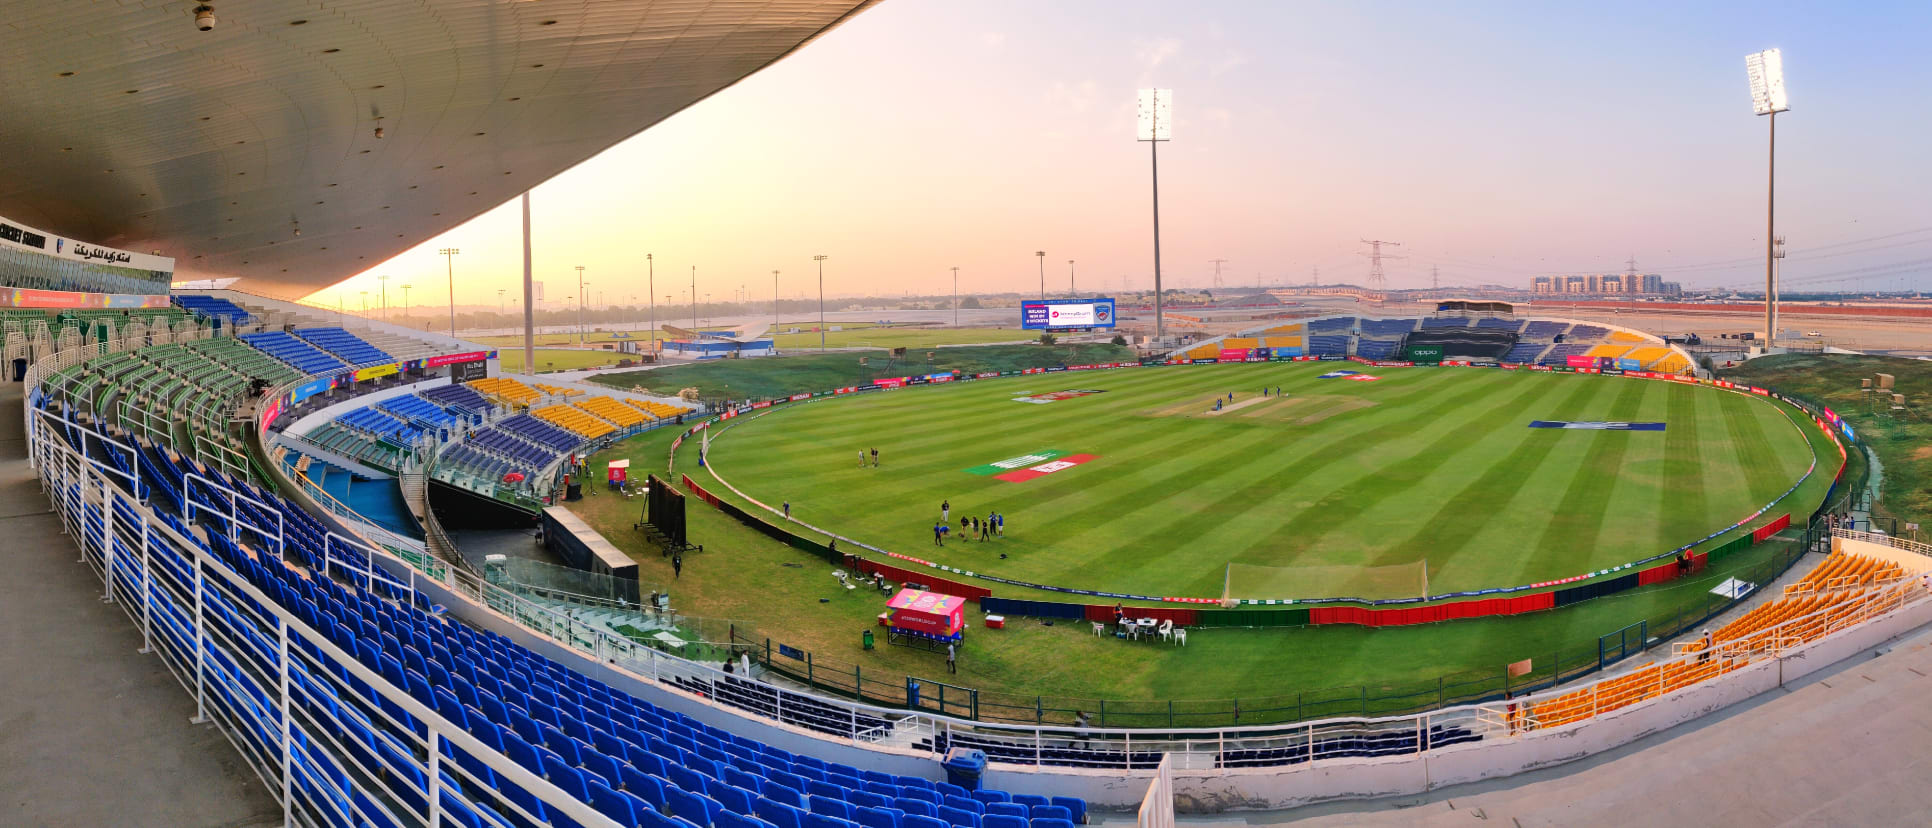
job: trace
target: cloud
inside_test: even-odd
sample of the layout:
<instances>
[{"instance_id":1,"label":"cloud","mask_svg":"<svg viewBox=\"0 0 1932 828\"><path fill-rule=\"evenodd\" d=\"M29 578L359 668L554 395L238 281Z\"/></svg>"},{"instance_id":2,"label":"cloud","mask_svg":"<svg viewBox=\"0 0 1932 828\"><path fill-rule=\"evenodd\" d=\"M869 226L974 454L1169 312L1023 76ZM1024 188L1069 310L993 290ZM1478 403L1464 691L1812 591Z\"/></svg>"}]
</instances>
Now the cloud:
<instances>
[{"instance_id":1,"label":"cloud","mask_svg":"<svg viewBox=\"0 0 1932 828\"><path fill-rule=\"evenodd\" d=\"M1135 60L1146 70L1156 69L1180 52L1182 45L1180 40L1172 38L1162 38L1150 41L1138 41L1135 46Z\"/></svg>"},{"instance_id":2,"label":"cloud","mask_svg":"<svg viewBox=\"0 0 1932 828\"><path fill-rule=\"evenodd\" d=\"M1075 83L1055 82L1050 89L1047 98L1050 103L1061 106L1074 113L1085 113L1092 110L1098 96L1098 84L1090 79Z\"/></svg>"},{"instance_id":3,"label":"cloud","mask_svg":"<svg viewBox=\"0 0 1932 828\"><path fill-rule=\"evenodd\" d=\"M1209 77L1216 78L1248 64L1251 60L1247 54L1237 51L1231 51L1212 64L1209 70Z\"/></svg>"}]
</instances>

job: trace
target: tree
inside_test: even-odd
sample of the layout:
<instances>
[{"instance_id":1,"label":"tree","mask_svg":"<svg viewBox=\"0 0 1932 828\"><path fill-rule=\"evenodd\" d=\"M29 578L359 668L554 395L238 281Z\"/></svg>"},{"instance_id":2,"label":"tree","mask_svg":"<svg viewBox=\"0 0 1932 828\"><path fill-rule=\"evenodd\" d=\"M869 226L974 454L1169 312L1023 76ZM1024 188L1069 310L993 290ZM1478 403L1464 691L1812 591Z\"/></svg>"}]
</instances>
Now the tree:
<instances>
[{"instance_id":1,"label":"tree","mask_svg":"<svg viewBox=\"0 0 1932 828\"><path fill-rule=\"evenodd\" d=\"M975 296L967 296L959 301L959 309L980 309L983 307L979 299Z\"/></svg>"},{"instance_id":2,"label":"tree","mask_svg":"<svg viewBox=\"0 0 1932 828\"><path fill-rule=\"evenodd\" d=\"M1043 345L1048 346L1052 346L1056 344L1057 340L1055 336L1049 332L1043 332L1040 336L1039 342Z\"/></svg>"},{"instance_id":3,"label":"tree","mask_svg":"<svg viewBox=\"0 0 1932 828\"><path fill-rule=\"evenodd\" d=\"M1118 346L1126 346L1128 342L1124 335L1117 334L1111 339L1111 344Z\"/></svg>"}]
</instances>

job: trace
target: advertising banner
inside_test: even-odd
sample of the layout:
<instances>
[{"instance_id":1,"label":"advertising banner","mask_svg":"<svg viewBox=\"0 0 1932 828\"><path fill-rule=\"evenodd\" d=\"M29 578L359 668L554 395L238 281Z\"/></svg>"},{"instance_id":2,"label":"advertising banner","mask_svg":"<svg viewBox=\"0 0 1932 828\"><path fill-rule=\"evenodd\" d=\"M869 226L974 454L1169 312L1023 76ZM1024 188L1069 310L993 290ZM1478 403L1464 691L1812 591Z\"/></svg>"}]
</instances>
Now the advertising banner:
<instances>
[{"instance_id":1,"label":"advertising banner","mask_svg":"<svg viewBox=\"0 0 1932 828\"><path fill-rule=\"evenodd\" d=\"M1022 301L1022 328L1027 329L1078 328L1112 328L1116 324L1114 299L1108 298L1093 299Z\"/></svg>"},{"instance_id":2,"label":"advertising banner","mask_svg":"<svg viewBox=\"0 0 1932 828\"><path fill-rule=\"evenodd\" d=\"M1570 355L1566 357L1566 366L1574 368L1585 367L1597 367L1597 358L1581 355Z\"/></svg>"},{"instance_id":3,"label":"advertising banner","mask_svg":"<svg viewBox=\"0 0 1932 828\"><path fill-rule=\"evenodd\" d=\"M319 378L295 387L290 393L290 404L298 403L317 394L325 392L334 387L334 378Z\"/></svg>"},{"instance_id":4,"label":"advertising banner","mask_svg":"<svg viewBox=\"0 0 1932 828\"><path fill-rule=\"evenodd\" d=\"M358 382L371 379L394 375L400 372L399 364L392 363L381 365L371 366L357 370L354 375L354 379Z\"/></svg>"},{"instance_id":5,"label":"advertising banner","mask_svg":"<svg viewBox=\"0 0 1932 828\"><path fill-rule=\"evenodd\" d=\"M1224 348L1219 351L1218 360L1224 362L1245 362L1251 353L1250 349L1242 348Z\"/></svg>"},{"instance_id":6,"label":"advertising banner","mask_svg":"<svg viewBox=\"0 0 1932 828\"><path fill-rule=\"evenodd\" d=\"M423 362L426 367L440 367L446 365L486 360L490 353L486 351L477 351L458 354L443 355L428 357Z\"/></svg>"},{"instance_id":7,"label":"advertising banner","mask_svg":"<svg viewBox=\"0 0 1932 828\"><path fill-rule=\"evenodd\" d=\"M1642 369L1642 363L1638 360L1627 358L1618 358L1616 362L1619 369L1626 371L1637 371Z\"/></svg>"},{"instance_id":8,"label":"advertising banner","mask_svg":"<svg viewBox=\"0 0 1932 828\"><path fill-rule=\"evenodd\" d=\"M452 382L459 384L486 378L488 369L487 361L475 361L452 364L451 369Z\"/></svg>"},{"instance_id":9,"label":"advertising banner","mask_svg":"<svg viewBox=\"0 0 1932 828\"><path fill-rule=\"evenodd\" d=\"M882 388L898 388L903 387L908 384L908 377L897 377L895 378L880 378L873 381L874 386Z\"/></svg>"}]
</instances>

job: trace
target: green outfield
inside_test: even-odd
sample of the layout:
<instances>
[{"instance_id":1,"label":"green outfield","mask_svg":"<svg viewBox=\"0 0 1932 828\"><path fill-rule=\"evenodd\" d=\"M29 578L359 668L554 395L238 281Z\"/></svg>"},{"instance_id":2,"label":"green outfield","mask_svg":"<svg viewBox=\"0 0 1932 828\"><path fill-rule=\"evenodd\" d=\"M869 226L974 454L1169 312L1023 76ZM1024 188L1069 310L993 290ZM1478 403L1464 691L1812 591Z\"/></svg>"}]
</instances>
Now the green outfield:
<instances>
[{"instance_id":1,"label":"green outfield","mask_svg":"<svg viewBox=\"0 0 1932 828\"><path fill-rule=\"evenodd\" d=\"M774 507L788 501L794 518L886 549L1017 580L1077 588L1168 596L1253 598L1390 597L1419 594L1422 563L1430 593L1517 585L1571 576L1659 554L1727 526L1777 498L1803 474L1812 456L1807 438L1779 408L1763 400L1712 388L1584 375L1470 370L1370 369L1378 381L1318 378L1336 363L1279 363L1049 374L883 393L783 407L713 436L711 467L750 497ZM1662 432L1529 428L1532 420L1660 422ZM957 520L996 511L1006 517L1006 535L984 542L963 536ZM952 530L943 548L932 539L942 502L950 502ZM881 467L858 467L858 453L876 447ZM1092 391L1040 404L1015 398ZM1286 395L1262 397L1262 386L1280 387Z\"/></svg>"},{"instance_id":2,"label":"green outfield","mask_svg":"<svg viewBox=\"0 0 1932 828\"><path fill-rule=\"evenodd\" d=\"M1378 369L1379 381L1313 380L1314 365L1274 364L1054 373L830 399L740 423L713 446L713 457L733 482L777 503L792 491L794 512L918 555L937 558L928 531L940 500L1007 513L1010 534L994 542L949 543L943 555L991 573L1063 577L1070 583L1154 581L1138 571L1149 565L1218 595L1220 566L1235 556L1170 527L1185 520L1208 538L1235 537L1230 522L1276 538L1291 562L1316 546L1326 560L1373 562L1405 554L1443 564L1430 586L1453 574L1479 584L1512 581L1539 567L1568 574L1571 567L1675 547L1757 510L1818 456L1820 470L1760 522L1790 510L1801 522L1824 497L1839 458L1831 443L1794 410L1721 390L1606 377L1452 369ZM1516 686L1594 670L1599 636L1643 622L1653 636L1678 630L1726 604L1710 590L1729 577L1763 584L1796 550L1790 533L1719 560L1699 574L1543 612L1403 627L1194 628L1186 647L1094 637L1086 624L1014 618L1003 631L981 630L975 613L952 683L979 689L982 713L995 718L1068 722L1079 709L1123 725L1217 725L1359 713L1391 713L1501 693L1506 663L1534 662ZM944 658L901 646L862 650L858 639L884 604L878 592L840 589L826 564L692 499L690 536L707 550L686 557L681 579L634 527L641 502L588 488L572 507L640 564L642 582L667 589L686 614L736 621L742 636L811 653L828 691L838 693L861 671L874 698L885 698L908 677L941 678ZM1014 484L966 470L1040 448L1100 454L1100 459ZM658 430L592 456L591 467L624 457L638 469L664 469L673 433ZM1141 536L1111 534L1115 514L1187 547L1122 556L1099 539ZM1256 403L1209 418L1196 397L1234 392L1239 402L1258 394L1265 377L1297 399L1273 413ZM1536 418L1661 420L1665 433L1527 429ZM1245 514L1226 501L1261 483L1298 489L1300 503L1262 496ZM990 583L998 597L1080 603L1081 596ZM741 505L696 464L696 440L677 451L678 469ZM1083 389L1106 393L1042 404L1013 403L1020 394ZM878 445L882 468L857 468L857 450ZM912 522L838 506L847 498ZM1372 399L1377 405L1322 403L1317 397ZM803 460L757 457L782 448Z\"/></svg>"}]
</instances>

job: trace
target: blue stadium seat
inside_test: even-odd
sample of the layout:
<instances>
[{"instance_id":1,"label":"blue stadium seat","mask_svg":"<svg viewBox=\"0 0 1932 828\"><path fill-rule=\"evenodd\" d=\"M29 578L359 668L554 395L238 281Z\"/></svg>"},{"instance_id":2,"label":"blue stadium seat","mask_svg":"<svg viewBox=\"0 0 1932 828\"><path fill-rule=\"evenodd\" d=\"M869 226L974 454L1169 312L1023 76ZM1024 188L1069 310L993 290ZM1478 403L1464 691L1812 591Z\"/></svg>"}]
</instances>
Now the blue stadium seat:
<instances>
[{"instance_id":1,"label":"blue stadium seat","mask_svg":"<svg viewBox=\"0 0 1932 828\"><path fill-rule=\"evenodd\" d=\"M771 822L752 816L735 813L727 810L718 815L715 828L777 828Z\"/></svg>"},{"instance_id":2,"label":"blue stadium seat","mask_svg":"<svg viewBox=\"0 0 1932 828\"><path fill-rule=\"evenodd\" d=\"M894 811L880 807L868 807L862 806L855 809L855 821L864 828L900 828L898 816Z\"/></svg>"},{"instance_id":3,"label":"blue stadium seat","mask_svg":"<svg viewBox=\"0 0 1932 828\"><path fill-rule=\"evenodd\" d=\"M1069 808L1055 805L1046 805L1044 806L1034 806L1031 810L1031 819L1064 819L1072 822L1072 814Z\"/></svg>"},{"instance_id":4,"label":"blue stadium seat","mask_svg":"<svg viewBox=\"0 0 1932 828\"><path fill-rule=\"evenodd\" d=\"M949 824L937 818L910 814L901 820L902 828L950 828Z\"/></svg>"},{"instance_id":5,"label":"blue stadium seat","mask_svg":"<svg viewBox=\"0 0 1932 828\"><path fill-rule=\"evenodd\" d=\"M1016 817L1024 821L1032 816L1026 806L1008 801L1001 802L990 802L986 804L986 816L1001 815ZM983 820L983 825L987 821Z\"/></svg>"},{"instance_id":6,"label":"blue stadium seat","mask_svg":"<svg viewBox=\"0 0 1932 828\"><path fill-rule=\"evenodd\" d=\"M754 802L755 815L765 820L778 828L802 828L804 812L796 807L779 803L768 798L761 798Z\"/></svg>"},{"instance_id":7,"label":"blue stadium seat","mask_svg":"<svg viewBox=\"0 0 1932 828\"><path fill-rule=\"evenodd\" d=\"M1085 824L1087 820L1087 810L1085 800L1075 797L1055 796L1050 798L1050 804L1068 809L1072 821L1078 824Z\"/></svg>"},{"instance_id":8,"label":"blue stadium seat","mask_svg":"<svg viewBox=\"0 0 1932 828\"><path fill-rule=\"evenodd\" d=\"M982 819L982 828L1029 828L1027 817L1005 813L990 813Z\"/></svg>"},{"instance_id":9,"label":"blue stadium seat","mask_svg":"<svg viewBox=\"0 0 1932 828\"><path fill-rule=\"evenodd\" d=\"M826 796L812 795L807 797L808 803L808 809L810 813L827 815L850 821L852 814L851 805L842 800Z\"/></svg>"},{"instance_id":10,"label":"blue stadium seat","mask_svg":"<svg viewBox=\"0 0 1932 828\"><path fill-rule=\"evenodd\" d=\"M938 807L938 817L956 828L980 828L980 815L974 811L946 805Z\"/></svg>"},{"instance_id":11,"label":"blue stadium seat","mask_svg":"<svg viewBox=\"0 0 1932 828\"><path fill-rule=\"evenodd\" d=\"M804 828L858 828L857 824L849 820L817 813L807 813L804 820Z\"/></svg>"},{"instance_id":12,"label":"blue stadium seat","mask_svg":"<svg viewBox=\"0 0 1932 828\"><path fill-rule=\"evenodd\" d=\"M1070 820L1058 818L1037 818L1030 821L1030 828L1074 828L1074 824Z\"/></svg>"},{"instance_id":13,"label":"blue stadium seat","mask_svg":"<svg viewBox=\"0 0 1932 828\"><path fill-rule=\"evenodd\" d=\"M599 812L615 820L621 825L633 828L641 824L640 810L638 806L650 807L634 796L614 790L602 782L595 780L588 780L589 799L592 806Z\"/></svg>"},{"instance_id":14,"label":"blue stadium seat","mask_svg":"<svg viewBox=\"0 0 1932 828\"><path fill-rule=\"evenodd\" d=\"M906 797L901 797L894 800L894 805L897 809L910 815L914 814L929 817L936 817L937 813L935 804L923 800Z\"/></svg>"}]
</instances>

